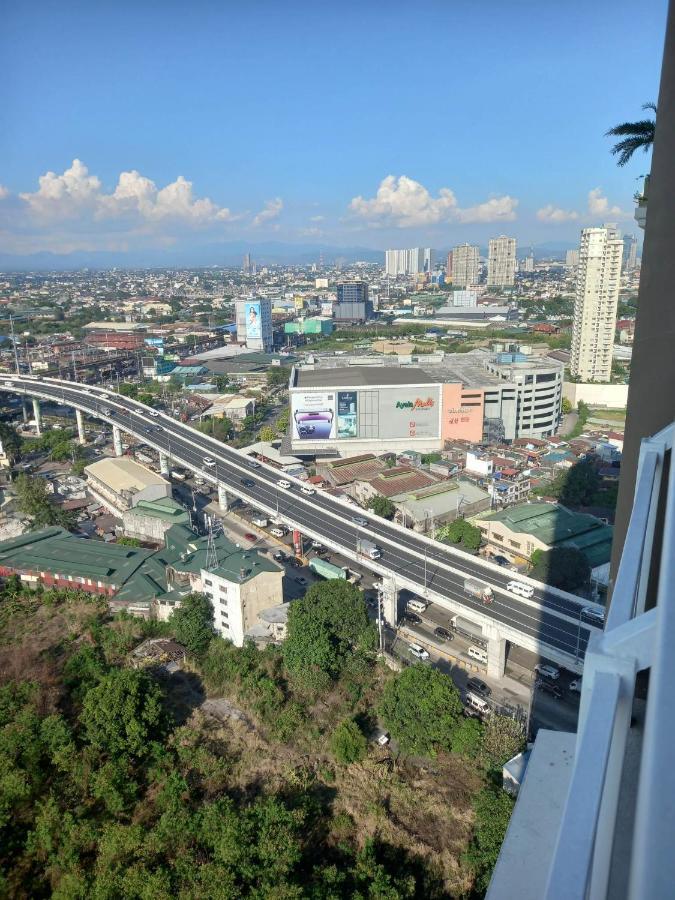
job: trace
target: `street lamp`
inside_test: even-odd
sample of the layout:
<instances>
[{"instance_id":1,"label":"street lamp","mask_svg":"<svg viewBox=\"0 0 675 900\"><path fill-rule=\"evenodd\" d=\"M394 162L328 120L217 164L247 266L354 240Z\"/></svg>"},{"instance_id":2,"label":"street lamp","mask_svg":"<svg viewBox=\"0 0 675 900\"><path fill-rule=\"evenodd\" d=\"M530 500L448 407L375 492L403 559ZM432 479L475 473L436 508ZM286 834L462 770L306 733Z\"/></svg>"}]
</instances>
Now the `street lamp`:
<instances>
[{"instance_id":1,"label":"street lamp","mask_svg":"<svg viewBox=\"0 0 675 900\"><path fill-rule=\"evenodd\" d=\"M575 662L579 662L580 646L580 635L581 621L583 610L583 606L579 605L579 614L577 636L577 640L575 658Z\"/></svg>"}]
</instances>

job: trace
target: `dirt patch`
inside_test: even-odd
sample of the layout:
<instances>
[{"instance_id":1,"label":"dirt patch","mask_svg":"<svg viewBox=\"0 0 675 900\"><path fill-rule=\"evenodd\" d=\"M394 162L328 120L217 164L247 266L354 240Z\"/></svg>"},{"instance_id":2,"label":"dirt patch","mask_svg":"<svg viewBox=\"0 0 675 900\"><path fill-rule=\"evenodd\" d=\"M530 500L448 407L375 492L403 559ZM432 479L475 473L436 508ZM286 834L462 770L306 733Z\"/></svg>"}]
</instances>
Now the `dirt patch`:
<instances>
[{"instance_id":1,"label":"dirt patch","mask_svg":"<svg viewBox=\"0 0 675 900\"><path fill-rule=\"evenodd\" d=\"M230 701L224 698L211 698L206 700L201 704L200 709L202 713L212 716L222 722L232 719L242 723L252 729L254 727L252 722L244 712Z\"/></svg>"}]
</instances>

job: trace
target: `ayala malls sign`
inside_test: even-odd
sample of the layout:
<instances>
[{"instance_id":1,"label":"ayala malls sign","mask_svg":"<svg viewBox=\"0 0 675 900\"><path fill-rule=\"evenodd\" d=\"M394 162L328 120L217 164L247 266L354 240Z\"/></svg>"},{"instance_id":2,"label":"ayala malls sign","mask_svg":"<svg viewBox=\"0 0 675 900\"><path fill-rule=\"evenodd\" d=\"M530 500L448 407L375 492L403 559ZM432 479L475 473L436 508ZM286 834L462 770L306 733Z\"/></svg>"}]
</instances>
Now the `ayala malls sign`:
<instances>
[{"instance_id":1,"label":"ayala malls sign","mask_svg":"<svg viewBox=\"0 0 675 900\"><path fill-rule=\"evenodd\" d=\"M417 398L413 401L412 400L400 401L400 400L396 402L396 409L415 409L413 410L429 409L434 407L435 403L434 399L431 396L425 399Z\"/></svg>"}]
</instances>

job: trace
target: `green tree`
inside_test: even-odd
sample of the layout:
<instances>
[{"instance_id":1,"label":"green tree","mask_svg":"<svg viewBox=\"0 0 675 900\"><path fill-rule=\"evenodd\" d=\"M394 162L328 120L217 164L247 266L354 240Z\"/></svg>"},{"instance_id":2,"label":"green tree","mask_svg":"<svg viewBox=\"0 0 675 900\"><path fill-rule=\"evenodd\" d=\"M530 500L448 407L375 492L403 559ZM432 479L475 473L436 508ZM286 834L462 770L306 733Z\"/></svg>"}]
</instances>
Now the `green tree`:
<instances>
[{"instance_id":1,"label":"green tree","mask_svg":"<svg viewBox=\"0 0 675 900\"><path fill-rule=\"evenodd\" d=\"M0 440L3 449L11 464L20 458L21 440L15 429L8 425L4 422L0 422Z\"/></svg>"},{"instance_id":2,"label":"green tree","mask_svg":"<svg viewBox=\"0 0 675 900\"><path fill-rule=\"evenodd\" d=\"M228 417L224 416L220 418L212 417L198 423L197 428L200 432L211 436L223 443L231 439L234 434L234 426L232 421Z\"/></svg>"},{"instance_id":3,"label":"green tree","mask_svg":"<svg viewBox=\"0 0 675 900\"><path fill-rule=\"evenodd\" d=\"M571 401L567 398L563 396L561 405L562 413L567 414L571 413L573 408Z\"/></svg>"},{"instance_id":4,"label":"green tree","mask_svg":"<svg viewBox=\"0 0 675 900\"><path fill-rule=\"evenodd\" d=\"M51 500L47 491L46 482L42 477L29 477L22 473L16 480L15 485L18 507L21 512L30 517L37 528L56 525L66 528L72 527L73 518L71 514L57 507Z\"/></svg>"},{"instance_id":5,"label":"green tree","mask_svg":"<svg viewBox=\"0 0 675 900\"><path fill-rule=\"evenodd\" d=\"M385 685L379 710L383 721L393 737L405 752L433 756L438 749L451 750L454 734L462 713L462 703L457 689L450 678L432 667L416 664L405 669Z\"/></svg>"},{"instance_id":6,"label":"green tree","mask_svg":"<svg viewBox=\"0 0 675 900\"><path fill-rule=\"evenodd\" d=\"M215 380L216 388L219 393L224 393L229 385L229 377L225 374L221 374L216 376Z\"/></svg>"},{"instance_id":7,"label":"green tree","mask_svg":"<svg viewBox=\"0 0 675 900\"><path fill-rule=\"evenodd\" d=\"M574 547L553 547L550 551L535 550L532 554L530 560L531 568L529 576L553 587L572 592L586 585L590 577L590 566L584 554Z\"/></svg>"},{"instance_id":8,"label":"green tree","mask_svg":"<svg viewBox=\"0 0 675 900\"><path fill-rule=\"evenodd\" d=\"M376 515L389 520L393 519L396 509L395 505L389 498L379 495L373 495L368 501L366 506L373 511Z\"/></svg>"},{"instance_id":9,"label":"green tree","mask_svg":"<svg viewBox=\"0 0 675 900\"><path fill-rule=\"evenodd\" d=\"M625 166L639 148L647 152L652 148L655 132L655 118L653 119L645 119L632 122L625 122L608 130L606 136L619 137L623 138L612 146L611 153L618 156L617 164L621 167ZM655 103L647 103L642 106L642 110L652 110L656 116L657 109Z\"/></svg>"},{"instance_id":10,"label":"green tree","mask_svg":"<svg viewBox=\"0 0 675 900\"><path fill-rule=\"evenodd\" d=\"M118 538L116 542L118 545L131 547L138 548L142 545L139 539L125 536L121 536L123 537Z\"/></svg>"},{"instance_id":11,"label":"green tree","mask_svg":"<svg viewBox=\"0 0 675 900\"><path fill-rule=\"evenodd\" d=\"M314 689L324 689L332 679L338 678L349 655L368 640L371 631L364 597L361 591L346 581L332 580L311 585L303 598L292 604L288 615L288 635L282 647L283 657L290 672L298 679Z\"/></svg>"},{"instance_id":12,"label":"green tree","mask_svg":"<svg viewBox=\"0 0 675 900\"><path fill-rule=\"evenodd\" d=\"M358 725L353 719L348 719L339 724L331 735L330 744L331 751L339 764L346 765L362 760L365 756L367 751L367 742L365 737Z\"/></svg>"},{"instance_id":13,"label":"green tree","mask_svg":"<svg viewBox=\"0 0 675 900\"><path fill-rule=\"evenodd\" d=\"M291 370L290 368L281 366L270 366L267 371L267 383L269 387L280 386L287 386L289 382Z\"/></svg>"},{"instance_id":14,"label":"green tree","mask_svg":"<svg viewBox=\"0 0 675 900\"><path fill-rule=\"evenodd\" d=\"M477 896L483 896L487 890L506 832L513 807L513 800L502 788L488 787L480 791L474 801L475 821L473 834L470 846L464 857L465 864L474 872L474 890Z\"/></svg>"},{"instance_id":15,"label":"green tree","mask_svg":"<svg viewBox=\"0 0 675 900\"><path fill-rule=\"evenodd\" d=\"M510 759L523 750L525 743L525 736L522 723L511 717L493 714L488 719L484 727L482 749L490 765L501 768Z\"/></svg>"},{"instance_id":16,"label":"green tree","mask_svg":"<svg viewBox=\"0 0 675 900\"><path fill-rule=\"evenodd\" d=\"M480 547L481 541L481 533L479 528L473 525L464 519L458 518L452 522L439 528L436 532L436 538L444 542L461 545L463 549L470 551L476 551Z\"/></svg>"},{"instance_id":17,"label":"green tree","mask_svg":"<svg viewBox=\"0 0 675 900\"><path fill-rule=\"evenodd\" d=\"M475 759L479 754L481 747L483 736L483 726L476 718L460 718L456 726L453 730L451 748L453 752L462 755L471 759Z\"/></svg>"},{"instance_id":18,"label":"green tree","mask_svg":"<svg viewBox=\"0 0 675 900\"><path fill-rule=\"evenodd\" d=\"M134 399L138 397L139 389L137 384L126 382L122 382L119 386L119 393L124 396Z\"/></svg>"},{"instance_id":19,"label":"green tree","mask_svg":"<svg viewBox=\"0 0 675 900\"><path fill-rule=\"evenodd\" d=\"M258 437L262 441L267 442L271 442L275 440L277 436L277 429L271 426L267 425L260 428Z\"/></svg>"},{"instance_id":20,"label":"green tree","mask_svg":"<svg viewBox=\"0 0 675 900\"><path fill-rule=\"evenodd\" d=\"M276 430L281 433L286 431L288 428L290 420L290 411L288 408L284 408L280 413L276 421Z\"/></svg>"},{"instance_id":21,"label":"green tree","mask_svg":"<svg viewBox=\"0 0 675 900\"><path fill-rule=\"evenodd\" d=\"M188 650L197 655L203 654L214 636L213 625L213 607L210 600L204 595L200 593L194 593L182 598L180 606L173 613L169 622L177 641L185 645Z\"/></svg>"},{"instance_id":22,"label":"green tree","mask_svg":"<svg viewBox=\"0 0 675 900\"><path fill-rule=\"evenodd\" d=\"M113 669L85 694L80 720L89 743L100 752L113 758L125 754L135 758L147 756L151 751L153 741L161 739L165 733L167 724L163 708L163 699L160 687L144 673L129 669Z\"/></svg>"}]
</instances>

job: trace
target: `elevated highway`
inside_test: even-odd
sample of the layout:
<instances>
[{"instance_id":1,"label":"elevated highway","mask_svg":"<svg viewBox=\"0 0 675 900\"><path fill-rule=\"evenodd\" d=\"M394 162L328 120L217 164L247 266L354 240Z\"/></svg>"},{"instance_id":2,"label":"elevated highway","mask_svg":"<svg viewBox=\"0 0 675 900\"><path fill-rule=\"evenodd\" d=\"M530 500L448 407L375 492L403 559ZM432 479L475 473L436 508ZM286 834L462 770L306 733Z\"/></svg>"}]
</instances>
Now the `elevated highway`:
<instances>
[{"instance_id":1,"label":"elevated highway","mask_svg":"<svg viewBox=\"0 0 675 900\"><path fill-rule=\"evenodd\" d=\"M393 625L398 617L398 592L406 588L481 625L488 648L488 674L499 677L503 672L507 640L580 673L589 635L598 630L583 619L582 610L589 602L518 575L517 580L531 584L534 593L528 600L506 591L506 584L514 578L514 574L484 560L446 546L361 510L318 490L312 496L301 493L302 483L263 463L253 467L251 458L164 414L151 412L147 406L102 388L46 378L0 375L0 389L33 398L38 425L40 421L39 400L50 400L76 409L81 440L83 436L83 413L111 424L116 454L122 454L121 432L130 433L159 452L161 470L167 475L172 464L180 464L218 486L220 506L226 510L229 496L241 498L293 528L381 575L385 588L384 617ZM464 591L464 579L474 578L492 587L494 601L487 606ZM360 540L374 541L383 553L376 561L359 553ZM279 487L280 479L292 482L289 490ZM366 527L355 523L354 516L366 520Z\"/></svg>"}]
</instances>

